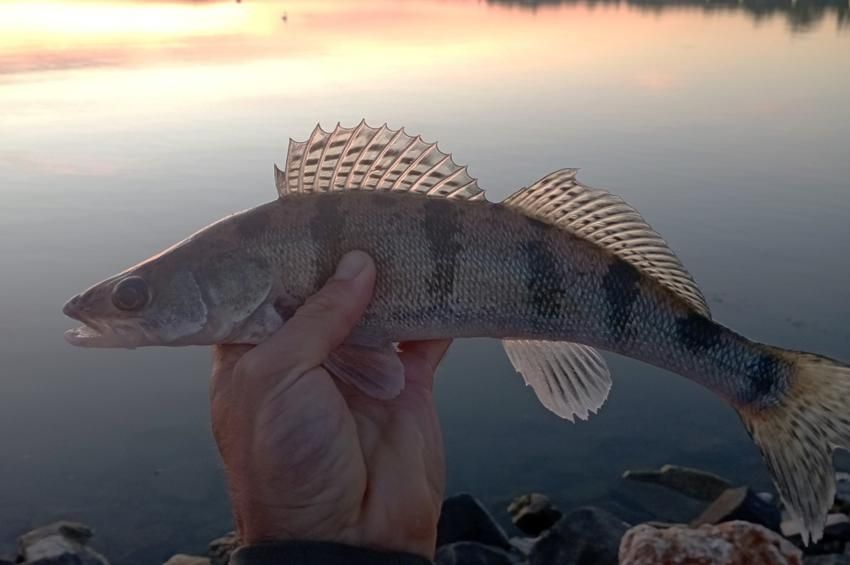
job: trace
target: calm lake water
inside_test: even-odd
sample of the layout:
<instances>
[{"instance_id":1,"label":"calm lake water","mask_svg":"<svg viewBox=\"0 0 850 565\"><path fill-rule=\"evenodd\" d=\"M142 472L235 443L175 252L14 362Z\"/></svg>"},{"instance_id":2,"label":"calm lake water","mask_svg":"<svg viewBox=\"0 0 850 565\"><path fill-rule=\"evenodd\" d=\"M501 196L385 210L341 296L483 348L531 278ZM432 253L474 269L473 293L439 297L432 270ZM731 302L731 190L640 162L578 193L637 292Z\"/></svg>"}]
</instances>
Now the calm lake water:
<instances>
[{"instance_id":1,"label":"calm lake water","mask_svg":"<svg viewBox=\"0 0 850 565\"><path fill-rule=\"evenodd\" d=\"M304 139L315 124L387 123L441 142L496 201L558 167L582 167L581 180L622 194L663 234L701 284L717 319L756 339L849 359L850 343L850 8L847 2L640 2L321 1L245 2L3 2L0 6L0 516L0 551L11 552L16 534L61 517L81 520L97 527L96 545L117 564L155 564L176 551L197 552L232 525L222 475L209 430L207 391L209 353L206 349L78 350L63 343L62 331L74 325L59 312L65 299L82 288L146 257L225 214L275 198L271 163L282 161L289 136ZM531 490L550 493L561 507L602 504L630 520L690 517L661 491L620 481L624 469L674 463L700 467L768 489L766 472L732 409L698 386L658 369L610 355L614 384L609 402L591 421L570 425L544 410L510 367L497 342L456 342L440 372L437 393L448 454L449 492L472 491L502 518L510 497Z\"/></svg>"}]
</instances>

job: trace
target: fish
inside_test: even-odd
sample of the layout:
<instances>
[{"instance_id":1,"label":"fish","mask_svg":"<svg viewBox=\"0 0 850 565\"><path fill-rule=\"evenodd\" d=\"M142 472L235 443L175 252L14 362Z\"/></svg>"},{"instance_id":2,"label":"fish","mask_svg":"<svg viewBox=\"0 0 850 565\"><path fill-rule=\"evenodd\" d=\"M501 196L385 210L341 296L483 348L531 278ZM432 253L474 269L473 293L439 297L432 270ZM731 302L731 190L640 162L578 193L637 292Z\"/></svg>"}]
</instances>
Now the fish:
<instances>
[{"instance_id":1,"label":"fish","mask_svg":"<svg viewBox=\"0 0 850 565\"><path fill-rule=\"evenodd\" d=\"M566 420L585 419L602 408L613 382L601 349L671 371L706 387L732 405L758 447L780 495L806 542L820 540L836 489L832 459L833 450L850 448L850 366L815 353L794 351L753 341L714 321L701 289L661 236L623 198L579 182L576 169L558 169L500 202L491 202L468 171L435 144L387 126L371 127L363 120L357 126L326 131L317 125L306 141L290 141L283 170L274 166L277 199L216 221L173 246L77 294L64 305L64 314L84 324L65 333L67 342L84 347L180 346L262 342L278 329L324 284L345 252L361 249L373 257L377 272L373 298L358 326L323 364L336 378L377 399L393 399L404 388L404 372L395 343L411 340L481 337L501 339L510 362L545 407Z\"/></svg>"}]
</instances>

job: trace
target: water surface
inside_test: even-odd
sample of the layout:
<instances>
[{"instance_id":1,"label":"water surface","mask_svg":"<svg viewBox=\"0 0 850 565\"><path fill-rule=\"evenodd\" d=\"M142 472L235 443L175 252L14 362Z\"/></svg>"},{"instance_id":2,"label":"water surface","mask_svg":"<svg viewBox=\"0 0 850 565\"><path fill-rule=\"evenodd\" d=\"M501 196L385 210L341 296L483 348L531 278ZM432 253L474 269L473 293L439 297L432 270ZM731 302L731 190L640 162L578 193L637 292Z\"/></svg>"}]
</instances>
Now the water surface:
<instances>
[{"instance_id":1,"label":"water surface","mask_svg":"<svg viewBox=\"0 0 850 565\"><path fill-rule=\"evenodd\" d=\"M142 259L221 216L275 198L271 163L281 161L289 137L304 138L317 122L353 124L363 118L424 135L467 165L494 201L562 166L580 167L583 182L612 189L638 208L675 249L703 287L716 318L758 340L850 359L850 49L847 3L821 1L705 3L692 1L566 2L385 1L381 2L4 2L0 7L0 428L0 547L10 551L16 534L60 517L79 519L97 527L96 543L116 564L155 563L177 551L202 551L207 541L231 527L222 475L208 427L209 352L203 348L89 351L64 344L61 305L73 292ZM733 411L698 386L643 364L609 356L615 379L610 401L591 421L571 426L542 409L493 341L469 341L455 344L439 375L437 394L448 454L449 491L471 490L499 513L514 494L535 490L550 493L563 508L586 503L605 505L629 520L690 517L658 492L620 483L623 469L673 463L698 466L759 487L769 487L764 469Z\"/></svg>"}]
</instances>

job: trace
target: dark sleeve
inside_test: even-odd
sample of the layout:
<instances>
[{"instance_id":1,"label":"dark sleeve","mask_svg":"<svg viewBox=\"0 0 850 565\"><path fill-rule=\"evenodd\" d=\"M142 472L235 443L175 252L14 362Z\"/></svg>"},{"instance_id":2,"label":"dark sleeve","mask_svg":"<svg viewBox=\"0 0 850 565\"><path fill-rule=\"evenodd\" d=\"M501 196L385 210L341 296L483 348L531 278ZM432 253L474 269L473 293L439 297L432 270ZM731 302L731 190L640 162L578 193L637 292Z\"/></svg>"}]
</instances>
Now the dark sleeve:
<instances>
[{"instance_id":1,"label":"dark sleeve","mask_svg":"<svg viewBox=\"0 0 850 565\"><path fill-rule=\"evenodd\" d=\"M230 565L432 565L431 561L416 555L405 553L392 553L380 552L364 548L334 543L320 542L290 541L292 542L268 543L247 546L237 549L231 556Z\"/></svg>"}]
</instances>

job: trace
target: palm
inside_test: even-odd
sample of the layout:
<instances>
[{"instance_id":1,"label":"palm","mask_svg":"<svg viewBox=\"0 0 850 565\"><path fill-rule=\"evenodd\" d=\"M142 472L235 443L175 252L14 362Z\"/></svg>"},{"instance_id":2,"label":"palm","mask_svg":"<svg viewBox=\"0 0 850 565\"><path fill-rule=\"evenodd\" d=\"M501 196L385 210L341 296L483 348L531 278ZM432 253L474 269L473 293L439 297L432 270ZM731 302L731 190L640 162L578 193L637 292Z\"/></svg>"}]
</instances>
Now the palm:
<instances>
[{"instance_id":1,"label":"palm","mask_svg":"<svg viewBox=\"0 0 850 565\"><path fill-rule=\"evenodd\" d=\"M433 552L436 523L444 488L444 464L441 434L431 392L434 367L448 344L440 341L404 345L401 357L405 367L406 385L404 391L392 401L375 400L332 378L322 367L314 368L292 382L284 378L258 402L250 424L255 428L253 446L230 445L219 431L246 416L237 412L243 392L235 389L240 379L230 379L238 360L248 349L240 346L219 347L212 389L214 429L225 461L234 456L226 450L238 450L253 465L252 508L263 507L269 515L265 522L297 539L321 539L384 549L409 551L418 546L425 555ZM241 488L231 477L232 488ZM274 501L274 508L267 508L268 501Z\"/></svg>"}]
</instances>

